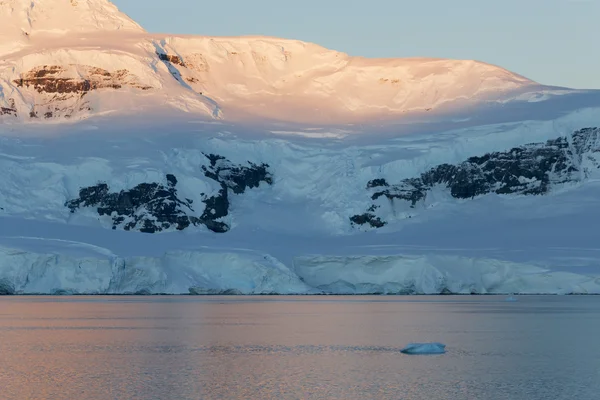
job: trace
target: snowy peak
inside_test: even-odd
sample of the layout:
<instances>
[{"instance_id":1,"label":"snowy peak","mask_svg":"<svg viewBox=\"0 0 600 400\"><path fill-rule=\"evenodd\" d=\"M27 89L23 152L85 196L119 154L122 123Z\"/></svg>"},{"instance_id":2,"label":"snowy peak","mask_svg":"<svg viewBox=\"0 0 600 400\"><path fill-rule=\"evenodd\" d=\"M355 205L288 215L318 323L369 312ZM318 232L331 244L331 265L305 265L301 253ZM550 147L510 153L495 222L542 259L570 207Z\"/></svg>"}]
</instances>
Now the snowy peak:
<instances>
[{"instance_id":1,"label":"snowy peak","mask_svg":"<svg viewBox=\"0 0 600 400\"><path fill-rule=\"evenodd\" d=\"M0 67L0 121L15 123L48 120L78 120L97 115L117 114L154 115L158 112L171 116L173 112L189 114L192 118L223 119L239 122L290 122L304 124L351 124L375 121L379 123L412 117L426 119L476 105L542 99L548 90L530 80L499 67L475 61L425 58L371 59L357 57L300 41L257 36L245 37L166 36L147 33L108 0L0 0L0 38Z\"/></svg>"},{"instance_id":2,"label":"snowy peak","mask_svg":"<svg viewBox=\"0 0 600 400\"><path fill-rule=\"evenodd\" d=\"M42 34L62 34L70 32L85 32L122 30L144 32L143 28L124 14L120 12L116 6L107 0L0 0L0 36L18 38L23 36L27 37Z\"/></svg>"}]
</instances>

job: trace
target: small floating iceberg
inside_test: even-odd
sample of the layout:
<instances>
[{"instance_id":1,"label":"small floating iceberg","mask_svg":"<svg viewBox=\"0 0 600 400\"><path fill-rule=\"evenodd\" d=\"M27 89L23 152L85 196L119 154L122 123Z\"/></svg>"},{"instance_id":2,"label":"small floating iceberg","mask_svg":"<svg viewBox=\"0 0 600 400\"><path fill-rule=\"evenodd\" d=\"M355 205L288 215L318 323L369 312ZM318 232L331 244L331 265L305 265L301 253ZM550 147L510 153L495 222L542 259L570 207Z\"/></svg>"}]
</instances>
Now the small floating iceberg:
<instances>
[{"instance_id":1,"label":"small floating iceberg","mask_svg":"<svg viewBox=\"0 0 600 400\"><path fill-rule=\"evenodd\" d=\"M508 302L514 302L518 301L517 298L513 297L514 296L510 296L506 298L505 301Z\"/></svg>"},{"instance_id":2,"label":"small floating iceberg","mask_svg":"<svg viewBox=\"0 0 600 400\"><path fill-rule=\"evenodd\" d=\"M410 343L401 350L401 353L415 355L443 354L445 353L445 349L446 345L439 343Z\"/></svg>"}]
</instances>

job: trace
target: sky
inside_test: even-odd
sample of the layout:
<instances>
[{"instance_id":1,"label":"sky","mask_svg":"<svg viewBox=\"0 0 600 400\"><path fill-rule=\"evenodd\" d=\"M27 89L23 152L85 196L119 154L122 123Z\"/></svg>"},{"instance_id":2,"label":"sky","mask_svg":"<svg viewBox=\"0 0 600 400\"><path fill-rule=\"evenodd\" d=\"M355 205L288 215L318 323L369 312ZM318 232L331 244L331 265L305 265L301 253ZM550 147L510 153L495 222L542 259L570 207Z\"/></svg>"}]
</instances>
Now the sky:
<instances>
[{"instance_id":1,"label":"sky","mask_svg":"<svg viewBox=\"0 0 600 400\"><path fill-rule=\"evenodd\" d=\"M188 0L112 0L116 5L150 32L218 36L263 35L303 40L356 56L389 58L418 56L477 60L495 64L544 84L577 88L600 88L600 0L310 0L295 1L279 0L228 0L210 1Z\"/></svg>"}]
</instances>

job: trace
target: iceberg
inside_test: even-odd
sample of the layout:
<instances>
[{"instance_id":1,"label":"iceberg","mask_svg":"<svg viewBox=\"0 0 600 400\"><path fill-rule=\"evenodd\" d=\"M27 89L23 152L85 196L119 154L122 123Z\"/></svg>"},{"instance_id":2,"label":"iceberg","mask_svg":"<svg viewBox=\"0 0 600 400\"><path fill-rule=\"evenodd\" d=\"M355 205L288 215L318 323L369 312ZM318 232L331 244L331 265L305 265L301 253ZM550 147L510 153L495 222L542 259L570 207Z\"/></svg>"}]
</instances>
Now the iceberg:
<instances>
[{"instance_id":1,"label":"iceberg","mask_svg":"<svg viewBox=\"0 0 600 400\"><path fill-rule=\"evenodd\" d=\"M411 343L404 347L401 351L402 354L419 355L444 354L446 345L441 343L433 342L435 343Z\"/></svg>"}]
</instances>

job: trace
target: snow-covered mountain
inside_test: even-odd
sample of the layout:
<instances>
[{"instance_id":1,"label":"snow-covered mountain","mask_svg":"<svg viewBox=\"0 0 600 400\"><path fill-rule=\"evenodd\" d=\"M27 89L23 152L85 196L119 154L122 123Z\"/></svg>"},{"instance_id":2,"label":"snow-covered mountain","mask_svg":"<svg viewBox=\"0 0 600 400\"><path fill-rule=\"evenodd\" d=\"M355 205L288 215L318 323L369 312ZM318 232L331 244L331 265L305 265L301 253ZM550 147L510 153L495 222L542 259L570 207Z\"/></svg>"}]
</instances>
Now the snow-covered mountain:
<instances>
[{"instance_id":1,"label":"snow-covered mountain","mask_svg":"<svg viewBox=\"0 0 600 400\"><path fill-rule=\"evenodd\" d=\"M600 219L595 207L600 190L600 93L543 86L498 67L479 62L435 59L373 60L353 57L300 41L261 37L226 38L167 36L148 33L106 0L0 0L0 189L0 293L600 293L600 255L593 231Z\"/></svg>"},{"instance_id":2,"label":"snow-covered mountain","mask_svg":"<svg viewBox=\"0 0 600 400\"><path fill-rule=\"evenodd\" d=\"M251 119L319 123L363 122L372 118L386 119L483 101L501 101L518 95L533 96L549 89L501 68L479 62L436 59L402 59L372 60L354 57L304 42L263 37L230 38L165 36L146 33L143 29L106 0L5 0L0 3L0 105L5 123L45 120L81 119L108 113L130 114L168 112L177 109L199 117L247 121Z\"/></svg>"}]
</instances>

